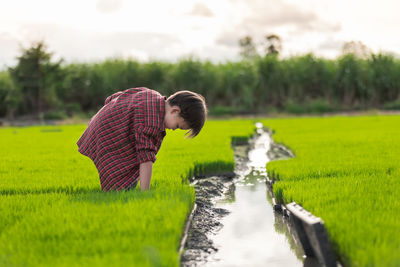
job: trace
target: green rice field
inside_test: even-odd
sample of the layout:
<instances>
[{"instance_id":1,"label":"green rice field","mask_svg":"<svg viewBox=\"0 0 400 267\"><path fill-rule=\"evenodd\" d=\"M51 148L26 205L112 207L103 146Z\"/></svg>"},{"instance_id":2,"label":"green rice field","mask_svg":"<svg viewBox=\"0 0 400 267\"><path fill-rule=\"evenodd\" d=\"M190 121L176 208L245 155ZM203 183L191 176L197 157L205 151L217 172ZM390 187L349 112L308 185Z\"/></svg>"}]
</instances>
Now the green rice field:
<instances>
[{"instance_id":1,"label":"green rice field","mask_svg":"<svg viewBox=\"0 0 400 267\"><path fill-rule=\"evenodd\" d=\"M268 174L278 180L274 186L275 196L282 202L288 203L294 201L324 220L335 250L345 266L400 266L400 199L400 116L362 116L354 117L307 118L263 120L263 124L275 130L274 139L290 148L295 155L293 159L271 162L267 164Z\"/></svg>"},{"instance_id":2,"label":"green rice field","mask_svg":"<svg viewBox=\"0 0 400 267\"><path fill-rule=\"evenodd\" d=\"M14 128L0 128L0 266L179 266L178 251L186 218L191 211L194 201L194 189L186 182L189 174L205 172L232 171L234 166L233 153L230 145L232 136L249 136L254 132L254 124L250 121L209 121L205 126L201 134L193 140L185 139L183 131L168 132L153 168L153 175L150 192L141 192L139 188L129 192L113 192L103 193L100 188L97 171L90 159L83 156L77 152L76 142L87 125Z\"/></svg>"},{"instance_id":3,"label":"green rice field","mask_svg":"<svg viewBox=\"0 0 400 267\"><path fill-rule=\"evenodd\" d=\"M91 161L77 152L76 142L87 125L42 126L15 128L6 127L0 128L0 266L120 266L179 266L179 256L178 251L185 221L194 204L194 190L188 183L188 177L195 174L232 171L234 166L231 142L250 136L254 131L254 120L209 120L199 136L194 139L185 139L183 131L168 132L154 166L150 192L142 192L138 189L126 192L101 192L97 170ZM284 144L294 152L296 158L271 162L267 164L268 173L277 180L274 186L274 192L279 201L287 203L295 201L324 220L335 250L344 266L399 266L400 226L400 120L400 116L360 116L354 117L296 118L262 119L264 125L274 130L273 139Z\"/></svg>"}]
</instances>

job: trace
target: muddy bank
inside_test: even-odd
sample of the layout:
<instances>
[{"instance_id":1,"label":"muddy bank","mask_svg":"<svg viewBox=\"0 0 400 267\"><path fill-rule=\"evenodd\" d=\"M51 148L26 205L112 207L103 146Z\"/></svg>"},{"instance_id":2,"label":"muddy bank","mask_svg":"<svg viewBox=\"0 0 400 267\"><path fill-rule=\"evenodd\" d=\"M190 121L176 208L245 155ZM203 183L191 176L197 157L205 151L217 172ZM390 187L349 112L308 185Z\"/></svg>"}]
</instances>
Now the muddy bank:
<instances>
[{"instance_id":1,"label":"muddy bank","mask_svg":"<svg viewBox=\"0 0 400 267\"><path fill-rule=\"evenodd\" d=\"M280 144L273 142L271 142L270 147L270 148L267 153L268 157L269 157L270 161L282 159L286 159L294 157L293 153L288 149L284 146Z\"/></svg>"},{"instance_id":2,"label":"muddy bank","mask_svg":"<svg viewBox=\"0 0 400 267\"><path fill-rule=\"evenodd\" d=\"M209 236L218 232L223 226L220 220L231 212L226 209L216 207L215 203L222 200L227 201L234 201L234 197L235 185L234 180L238 176L234 173L220 176L202 177L196 177L193 182L196 194L196 208L191 219L184 246L181 258L181 266L201 266L207 263L209 256L218 250L211 238ZM248 146L236 146L234 150L235 154L236 169L243 167L247 159L245 155L248 150Z\"/></svg>"},{"instance_id":3,"label":"muddy bank","mask_svg":"<svg viewBox=\"0 0 400 267\"><path fill-rule=\"evenodd\" d=\"M214 208L213 199L219 197L223 196L225 192L232 190L233 184L230 178L224 178L222 182L220 177L213 176L215 177L204 178L196 184L196 209L194 212L189 231L188 231L185 245L185 249L181 257L182 266L192 266L201 265L207 262L207 258L209 255L217 250L212 241L207 235L219 231L222 226L220 219L230 212L224 209Z\"/></svg>"}]
</instances>

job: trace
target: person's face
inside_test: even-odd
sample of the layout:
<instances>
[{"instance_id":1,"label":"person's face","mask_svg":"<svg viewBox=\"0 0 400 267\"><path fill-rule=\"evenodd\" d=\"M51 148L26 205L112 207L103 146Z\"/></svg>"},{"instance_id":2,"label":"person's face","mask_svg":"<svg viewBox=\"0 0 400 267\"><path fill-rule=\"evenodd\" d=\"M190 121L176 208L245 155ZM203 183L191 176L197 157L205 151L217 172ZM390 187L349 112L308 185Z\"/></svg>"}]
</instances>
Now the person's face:
<instances>
[{"instance_id":1,"label":"person's face","mask_svg":"<svg viewBox=\"0 0 400 267\"><path fill-rule=\"evenodd\" d=\"M175 106L171 106L173 107L165 114L165 118L164 123L165 121L165 127L172 130L179 129L186 130L190 129L188 125L180 115L180 111L179 107Z\"/></svg>"}]
</instances>

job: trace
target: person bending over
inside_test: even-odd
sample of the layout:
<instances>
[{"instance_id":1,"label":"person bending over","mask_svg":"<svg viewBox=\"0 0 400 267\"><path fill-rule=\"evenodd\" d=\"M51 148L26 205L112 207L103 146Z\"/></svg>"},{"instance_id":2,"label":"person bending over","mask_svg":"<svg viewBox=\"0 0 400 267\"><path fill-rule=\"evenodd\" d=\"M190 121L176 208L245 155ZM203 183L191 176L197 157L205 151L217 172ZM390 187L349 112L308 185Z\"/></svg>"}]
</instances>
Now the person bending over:
<instances>
[{"instance_id":1,"label":"person bending over","mask_svg":"<svg viewBox=\"0 0 400 267\"><path fill-rule=\"evenodd\" d=\"M186 133L192 138L198 135L204 125L207 114L207 109L204 97L191 91L178 91L167 98L156 91L143 87L137 87L118 92L106 98L105 104L90 120L86 129L77 143L79 152L92 160L98 170L102 191L119 190L127 190L135 188L139 180L141 190L149 190L152 173L152 166L156 159L156 155L166 134L165 129L174 129L190 130Z\"/></svg>"}]
</instances>

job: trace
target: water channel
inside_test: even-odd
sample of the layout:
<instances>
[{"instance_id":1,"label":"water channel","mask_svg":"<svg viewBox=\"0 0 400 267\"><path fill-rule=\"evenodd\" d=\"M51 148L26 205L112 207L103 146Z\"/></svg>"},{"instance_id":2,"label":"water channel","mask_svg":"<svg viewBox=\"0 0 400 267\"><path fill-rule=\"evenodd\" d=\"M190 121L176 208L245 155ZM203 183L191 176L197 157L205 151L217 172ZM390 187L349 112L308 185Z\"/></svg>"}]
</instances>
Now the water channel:
<instances>
[{"instance_id":1,"label":"water channel","mask_svg":"<svg viewBox=\"0 0 400 267\"><path fill-rule=\"evenodd\" d=\"M223 196L215 198L213 202L213 210L224 210L224 215L219 217L218 227L205 234L212 245L213 249L209 249L202 256L192 257L192 261L182 261L182 266L280 266L319 266L315 259L304 258L302 249L295 245L293 238L288 232L288 220L273 210L266 183L266 163L270 160L267 154L272 140L268 133L262 130L262 125L258 123L258 134L250 140L250 149L243 151L248 156L240 165L238 161L235 171L236 175L230 186L224 186L231 188Z\"/></svg>"}]
</instances>

